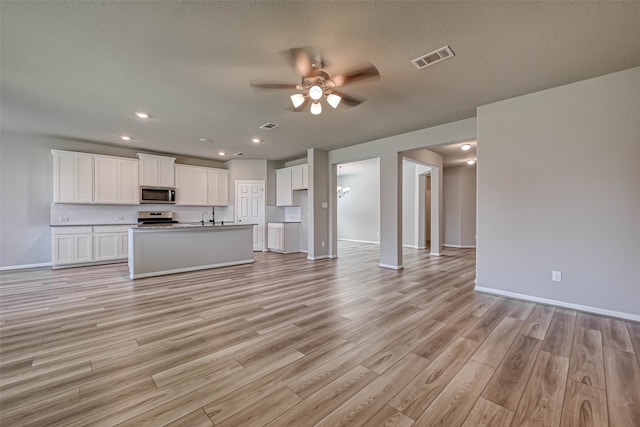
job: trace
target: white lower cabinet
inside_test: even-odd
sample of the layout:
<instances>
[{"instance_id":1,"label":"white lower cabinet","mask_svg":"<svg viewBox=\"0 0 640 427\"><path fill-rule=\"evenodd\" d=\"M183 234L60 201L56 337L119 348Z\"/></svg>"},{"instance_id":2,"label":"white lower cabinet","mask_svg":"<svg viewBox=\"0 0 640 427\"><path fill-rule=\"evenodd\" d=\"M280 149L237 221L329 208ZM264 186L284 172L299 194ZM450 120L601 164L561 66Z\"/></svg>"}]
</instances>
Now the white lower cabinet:
<instances>
[{"instance_id":1,"label":"white lower cabinet","mask_svg":"<svg viewBox=\"0 0 640 427\"><path fill-rule=\"evenodd\" d=\"M53 265L75 264L92 262L92 227L64 227L59 230L54 228L52 239L53 244L52 257L52 261Z\"/></svg>"},{"instance_id":2,"label":"white lower cabinet","mask_svg":"<svg viewBox=\"0 0 640 427\"><path fill-rule=\"evenodd\" d=\"M123 260L128 258L128 235L126 226L95 226L93 233L93 261Z\"/></svg>"},{"instance_id":3,"label":"white lower cabinet","mask_svg":"<svg viewBox=\"0 0 640 427\"><path fill-rule=\"evenodd\" d=\"M54 268L59 266L109 262L116 262L125 261L128 256L128 226L116 225L112 226L94 226L60 227L52 229L52 264Z\"/></svg>"},{"instance_id":4,"label":"white lower cabinet","mask_svg":"<svg viewBox=\"0 0 640 427\"><path fill-rule=\"evenodd\" d=\"M300 223L269 222L267 226L267 231L268 237L267 241L268 249L273 252L288 253L300 252Z\"/></svg>"}]
</instances>

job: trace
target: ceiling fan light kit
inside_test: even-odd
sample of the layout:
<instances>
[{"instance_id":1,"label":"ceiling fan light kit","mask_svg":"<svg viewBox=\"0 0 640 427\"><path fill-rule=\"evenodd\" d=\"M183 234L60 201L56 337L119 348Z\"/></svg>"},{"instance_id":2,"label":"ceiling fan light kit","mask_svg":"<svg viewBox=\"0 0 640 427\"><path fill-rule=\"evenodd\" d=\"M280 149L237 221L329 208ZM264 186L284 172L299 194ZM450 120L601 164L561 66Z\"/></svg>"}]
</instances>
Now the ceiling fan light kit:
<instances>
[{"instance_id":1,"label":"ceiling fan light kit","mask_svg":"<svg viewBox=\"0 0 640 427\"><path fill-rule=\"evenodd\" d=\"M316 115L317 115L321 114L322 110L322 109L321 105L319 101L314 101L311 106L310 109L311 114Z\"/></svg>"},{"instance_id":2,"label":"ceiling fan light kit","mask_svg":"<svg viewBox=\"0 0 640 427\"><path fill-rule=\"evenodd\" d=\"M295 94L290 96L291 100L294 106L294 108L298 108L299 107L304 103L306 99L304 95L302 94Z\"/></svg>"},{"instance_id":3,"label":"ceiling fan light kit","mask_svg":"<svg viewBox=\"0 0 640 427\"><path fill-rule=\"evenodd\" d=\"M327 96L327 101L331 107L335 109L339 104L342 99L341 97L332 93Z\"/></svg>"}]
</instances>

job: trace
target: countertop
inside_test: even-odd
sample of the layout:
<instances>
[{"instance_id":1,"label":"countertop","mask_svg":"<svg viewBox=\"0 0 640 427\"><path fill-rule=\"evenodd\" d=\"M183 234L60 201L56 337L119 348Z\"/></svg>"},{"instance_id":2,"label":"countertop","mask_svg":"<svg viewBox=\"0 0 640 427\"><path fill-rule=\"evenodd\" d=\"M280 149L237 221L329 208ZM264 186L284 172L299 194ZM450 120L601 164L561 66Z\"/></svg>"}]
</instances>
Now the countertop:
<instances>
[{"instance_id":1,"label":"countertop","mask_svg":"<svg viewBox=\"0 0 640 427\"><path fill-rule=\"evenodd\" d=\"M135 231L139 231L152 230L156 231L161 230L167 231L182 230L217 230L239 228L246 228L253 227L253 224L245 224L241 225L233 224L223 224L225 225L206 223L203 225L199 222L197 223L179 223L168 226L169 225L147 226L135 226L130 228Z\"/></svg>"},{"instance_id":2,"label":"countertop","mask_svg":"<svg viewBox=\"0 0 640 427\"><path fill-rule=\"evenodd\" d=\"M137 226L137 223L91 223L89 224L50 224L50 227L81 227L102 226Z\"/></svg>"}]
</instances>

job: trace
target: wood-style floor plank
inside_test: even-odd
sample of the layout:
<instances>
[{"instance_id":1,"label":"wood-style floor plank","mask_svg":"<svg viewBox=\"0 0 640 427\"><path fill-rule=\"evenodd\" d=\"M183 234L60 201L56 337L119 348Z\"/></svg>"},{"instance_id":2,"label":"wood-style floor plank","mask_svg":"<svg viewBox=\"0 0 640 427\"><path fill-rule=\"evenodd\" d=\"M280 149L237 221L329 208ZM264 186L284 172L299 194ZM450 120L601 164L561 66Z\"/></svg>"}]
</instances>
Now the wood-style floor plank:
<instances>
[{"instance_id":1,"label":"wood-style floor plank","mask_svg":"<svg viewBox=\"0 0 640 427\"><path fill-rule=\"evenodd\" d=\"M568 358L571 354L572 338L574 334L575 320L575 311L570 314L556 310L553 316L542 346L541 350Z\"/></svg>"},{"instance_id":2,"label":"wood-style floor plank","mask_svg":"<svg viewBox=\"0 0 640 427\"><path fill-rule=\"evenodd\" d=\"M495 427L509 427L511 424L514 416L513 412L494 403L482 398L479 398L463 424L463 427L476 427L480 426Z\"/></svg>"},{"instance_id":3,"label":"wood-style floor plank","mask_svg":"<svg viewBox=\"0 0 640 427\"><path fill-rule=\"evenodd\" d=\"M411 353L385 372L320 421L316 426L321 427L356 426L362 425L387 404L389 400L419 372L429 364L428 360Z\"/></svg>"},{"instance_id":4,"label":"wood-style floor plank","mask_svg":"<svg viewBox=\"0 0 640 427\"><path fill-rule=\"evenodd\" d=\"M441 354L411 381L391 400L389 405L416 420L437 397L451 380L466 363L478 346L476 342L463 338L458 338L445 352Z\"/></svg>"},{"instance_id":5,"label":"wood-style floor plank","mask_svg":"<svg viewBox=\"0 0 640 427\"><path fill-rule=\"evenodd\" d=\"M414 420L399 412L390 406L386 405L364 424L364 427L410 427L414 424Z\"/></svg>"},{"instance_id":6,"label":"wood-style floor plank","mask_svg":"<svg viewBox=\"0 0 640 427\"><path fill-rule=\"evenodd\" d=\"M527 336L540 340L544 340L548 329L550 325L555 308L547 305L536 305L529 317L523 328L523 333Z\"/></svg>"},{"instance_id":7,"label":"wood-style floor plank","mask_svg":"<svg viewBox=\"0 0 640 427\"><path fill-rule=\"evenodd\" d=\"M579 327L575 331L573 349L570 360L569 373L569 378L580 383L590 386L602 389L606 387L605 380L603 346L602 347L601 331Z\"/></svg>"},{"instance_id":8,"label":"wood-style floor plank","mask_svg":"<svg viewBox=\"0 0 640 427\"><path fill-rule=\"evenodd\" d=\"M562 414L561 427L605 427L609 425L608 418L606 395L605 391L570 379L567 384Z\"/></svg>"},{"instance_id":9,"label":"wood-style floor plank","mask_svg":"<svg viewBox=\"0 0 640 427\"><path fill-rule=\"evenodd\" d=\"M274 427L288 426L293 427L306 424L312 425L319 421L377 377L377 375L368 369L358 365L330 384L303 401L299 404L288 410L268 425Z\"/></svg>"},{"instance_id":10,"label":"wood-style floor plank","mask_svg":"<svg viewBox=\"0 0 640 427\"><path fill-rule=\"evenodd\" d=\"M481 393L494 371L494 369L474 361L470 360L463 366L457 374L447 385L442 392L415 422L414 426L431 426L454 427L460 426L464 421L472 409Z\"/></svg>"},{"instance_id":11,"label":"wood-style floor plank","mask_svg":"<svg viewBox=\"0 0 640 427\"><path fill-rule=\"evenodd\" d=\"M518 334L512 345L502 360L491 380L483 392L482 397L515 412L526 385L529 380L534 364L543 341L522 334Z\"/></svg>"},{"instance_id":12,"label":"wood-style floor plank","mask_svg":"<svg viewBox=\"0 0 640 427\"><path fill-rule=\"evenodd\" d=\"M514 418L513 426L558 426L561 419L569 362L567 358L549 353L544 351L540 351L532 372L531 377L524 392Z\"/></svg>"},{"instance_id":13,"label":"wood-style floor plank","mask_svg":"<svg viewBox=\"0 0 640 427\"><path fill-rule=\"evenodd\" d=\"M624 321L622 320L602 317L601 321L601 325L603 333L603 346L620 350L631 353L635 352L628 330Z\"/></svg>"},{"instance_id":14,"label":"wood-style floor plank","mask_svg":"<svg viewBox=\"0 0 640 427\"><path fill-rule=\"evenodd\" d=\"M497 369L498 366L519 332L522 325L523 321L510 317L505 317L485 340L471 358L476 361Z\"/></svg>"},{"instance_id":15,"label":"wood-style floor plank","mask_svg":"<svg viewBox=\"0 0 640 427\"><path fill-rule=\"evenodd\" d=\"M607 397L609 418L611 426L622 427L640 426L640 364L634 354L616 349L605 347L604 352L605 371L607 387Z\"/></svg>"},{"instance_id":16,"label":"wood-style floor plank","mask_svg":"<svg viewBox=\"0 0 640 427\"><path fill-rule=\"evenodd\" d=\"M538 424L640 426L640 324L544 305L474 292L475 250L446 248L440 257L432 257L425 250L404 249L404 271L379 269L379 246L340 241L338 259L309 261L304 254L256 253L252 264L135 280L129 280L126 263L58 270L4 271L0 275L0 424L10 426L163 426L208 427L213 425L293 427L354 425L407 427L412 425L489 426Z\"/></svg>"}]
</instances>

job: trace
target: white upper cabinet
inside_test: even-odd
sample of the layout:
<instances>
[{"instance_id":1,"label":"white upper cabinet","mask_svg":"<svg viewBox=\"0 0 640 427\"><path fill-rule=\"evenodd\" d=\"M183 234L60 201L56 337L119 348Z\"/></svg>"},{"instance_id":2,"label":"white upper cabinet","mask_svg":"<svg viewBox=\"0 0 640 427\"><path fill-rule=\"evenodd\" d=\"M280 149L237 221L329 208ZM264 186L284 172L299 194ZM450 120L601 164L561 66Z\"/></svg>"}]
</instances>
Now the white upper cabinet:
<instances>
[{"instance_id":1,"label":"white upper cabinet","mask_svg":"<svg viewBox=\"0 0 640 427\"><path fill-rule=\"evenodd\" d=\"M175 165L176 195L176 205L207 206L207 193L208 179L207 168L183 165Z\"/></svg>"},{"instance_id":2,"label":"white upper cabinet","mask_svg":"<svg viewBox=\"0 0 640 427\"><path fill-rule=\"evenodd\" d=\"M302 174L303 184L302 189L308 189L308 164L303 164L302 167Z\"/></svg>"},{"instance_id":3,"label":"white upper cabinet","mask_svg":"<svg viewBox=\"0 0 640 427\"><path fill-rule=\"evenodd\" d=\"M176 177L176 205L205 206L228 206L228 184L229 186L228 170L184 165L175 165Z\"/></svg>"},{"instance_id":4,"label":"white upper cabinet","mask_svg":"<svg viewBox=\"0 0 640 427\"><path fill-rule=\"evenodd\" d=\"M290 206L293 204L292 181L292 173L291 168L285 168L281 169L276 169L276 206Z\"/></svg>"},{"instance_id":5,"label":"white upper cabinet","mask_svg":"<svg viewBox=\"0 0 640 427\"><path fill-rule=\"evenodd\" d=\"M208 178L207 183L207 204L213 206L228 206L228 170L212 168L207 168L207 174Z\"/></svg>"},{"instance_id":6,"label":"white upper cabinet","mask_svg":"<svg viewBox=\"0 0 640 427\"><path fill-rule=\"evenodd\" d=\"M174 167L175 165L175 158L139 153L137 155L139 159L139 186L164 187L172 188L176 187Z\"/></svg>"},{"instance_id":7,"label":"white upper cabinet","mask_svg":"<svg viewBox=\"0 0 640 427\"><path fill-rule=\"evenodd\" d=\"M95 155L94 158L94 198L93 202L97 204L138 204L138 161L134 159Z\"/></svg>"},{"instance_id":8,"label":"white upper cabinet","mask_svg":"<svg viewBox=\"0 0 640 427\"><path fill-rule=\"evenodd\" d=\"M51 150L53 155L53 199L54 203L93 203L93 155L84 153L69 152L56 150Z\"/></svg>"},{"instance_id":9,"label":"white upper cabinet","mask_svg":"<svg viewBox=\"0 0 640 427\"><path fill-rule=\"evenodd\" d=\"M294 204L293 190L304 190L308 188L308 169L307 164L303 164L276 170L276 206L290 206Z\"/></svg>"},{"instance_id":10,"label":"white upper cabinet","mask_svg":"<svg viewBox=\"0 0 640 427\"><path fill-rule=\"evenodd\" d=\"M292 190L300 190L307 189L308 185L308 180L307 173L308 175L307 167L307 163L302 165L298 165L291 167L292 181Z\"/></svg>"}]
</instances>

